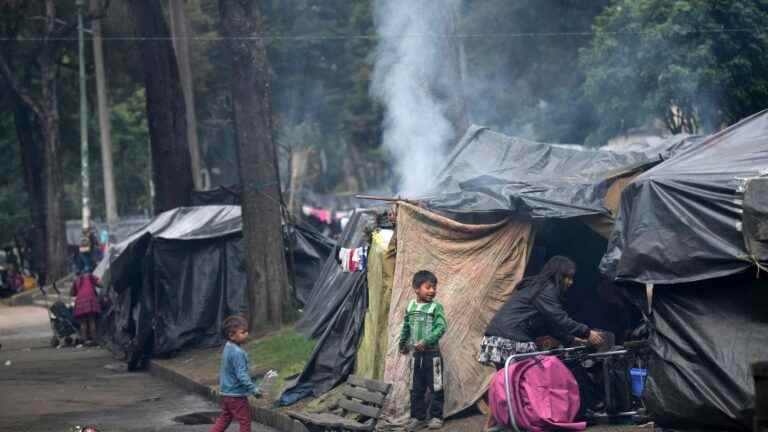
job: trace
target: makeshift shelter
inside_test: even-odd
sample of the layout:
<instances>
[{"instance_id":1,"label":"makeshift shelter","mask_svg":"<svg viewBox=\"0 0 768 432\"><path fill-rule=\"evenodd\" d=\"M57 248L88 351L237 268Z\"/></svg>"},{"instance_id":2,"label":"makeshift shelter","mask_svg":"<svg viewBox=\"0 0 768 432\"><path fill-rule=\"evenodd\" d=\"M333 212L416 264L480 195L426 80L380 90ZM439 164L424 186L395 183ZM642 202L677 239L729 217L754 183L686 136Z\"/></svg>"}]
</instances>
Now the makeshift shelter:
<instances>
[{"instance_id":1,"label":"makeshift shelter","mask_svg":"<svg viewBox=\"0 0 768 432\"><path fill-rule=\"evenodd\" d=\"M646 284L650 305L652 363L649 367L649 381L645 399L652 413L663 425L749 430L754 394L749 362L768 358L768 326L766 281L764 273L768 259L768 186L768 111L764 111L705 139L637 177L623 191L619 213L602 269L619 280Z\"/></svg>"},{"instance_id":2,"label":"makeshift shelter","mask_svg":"<svg viewBox=\"0 0 768 432\"><path fill-rule=\"evenodd\" d=\"M94 273L105 280L112 305L105 314L106 336L110 338L114 347L130 352L136 361L149 355L168 356L184 348L212 346L221 342L221 324L225 316L247 312L245 263L244 258L246 252L242 232L241 210L239 206L182 207L162 213L127 239L111 248L108 255ZM293 227L286 241L293 241L294 266L302 276L294 279L305 287L296 286L295 292L308 292L315 280L309 276L314 274L333 248L333 244L304 227Z\"/></svg>"},{"instance_id":3,"label":"makeshift shelter","mask_svg":"<svg viewBox=\"0 0 768 432\"><path fill-rule=\"evenodd\" d=\"M424 201L428 206L458 213L497 212L502 211L535 218L566 218L591 215L610 215L602 202L609 188L616 179L640 172L659 162L659 156L651 157L644 153L622 153L533 142L500 134L479 126L472 126L448 158L446 166L439 172L431 193L426 194Z\"/></svg>"},{"instance_id":4,"label":"makeshift shelter","mask_svg":"<svg viewBox=\"0 0 768 432\"><path fill-rule=\"evenodd\" d=\"M438 300L444 302L451 324L442 349L446 364L446 414L454 414L475 403L492 371L476 362L476 352L486 325L525 272L556 252L587 245L590 251L578 250L571 254L588 261L578 279L575 291L588 293L576 307L582 316L593 317L583 299L596 297L597 265L603 253L621 189L637 174L659 162L661 158L643 153L624 154L537 143L509 137L478 127L472 127L457 146L446 167L438 175L436 185L421 201L423 208L401 203L399 207L396 239L389 246L387 258L395 256L393 283L380 283L389 276L376 267L379 248L373 236L367 282L367 308L354 315L348 311L354 301L358 308L366 308L363 298L352 297L351 275L344 275L335 261L328 259L328 270L319 279L299 327L309 336L319 337L330 328L345 326L348 341L359 340L359 345L344 344L345 349L351 346L353 351L340 354L351 363L344 371L352 371L352 355L357 348L357 372L376 378L383 366L383 379L394 384L389 413L397 416L402 414L408 400L404 358L397 354L393 342L401 327L402 302L411 297L410 278L417 269L427 268L437 273L439 281ZM318 371L317 363L341 352L321 339L310 363L295 386L286 391L282 402L289 403L309 394L320 394L345 378L335 367L332 381ZM364 234L360 225L354 225L344 233L346 247L359 246ZM341 299L349 299L341 309L355 321L344 322L334 313L342 303ZM686 147L679 140L668 146ZM386 326L387 338L378 337ZM388 309L387 318L381 313Z\"/></svg>"},{"instance_id":5,"label":"makeshift shelter","mask_svg":"<svg viewBox=\"0 0 768 432\"><path fill-rule=\"evenodd\" d=\"M360 341L368 303L366 272L344 273L333 254L326 259L301 318L295 328L306 336L316 339L317 343L304 369L294 383L286 388L281 398L281 403L286 405L310 395L319 395L328 391L344 380L353 370L355 358ZM374 213L369 211L356 211L342 234L339 246L349 248L361 247L366 240L365 228L373 224L375 217Z\"/></svg>"},{"instance_id":6,"label":"makeshift shelter","mask_svg":"<svg viewBox=\"0 0 768 432\"><path fill-rule=\"evenodd\" d=\"M446 336L446 345L441 347L446 367L446 415L452 415L474 404L483 392L492 371L476 362L477 350L488 322L505 301L524 272L536 273L545 260L556 254L565 254L577 260L577 276L568 305L574 316L597 328L609 327L624 316L606 317L600 312L609 308L607 301L598 297L597 286L601 283L597 268L605 247L620 192L633 177L660 162L660 157L642 153L620 153L532 142L503 135L474 125L459 143L438 175L434 186L421 201L433 214L401 203L398 218L398 251L389 324L390 346L385 367L385 380L393 383L390 413L396 416L404 415L408 400L407 382L400 380L407 368L404 359L397 356L392 347L402 312L402 302L411 296L407 278L422 267L437 271L439 281L438 300L449 302L458 297L461 306L452 313L446 304L450 324L459 334ZM470 247L462 253L462 240L471 233L515 223L519 230L508 237L490 238L480 247ZM672 155L674 149L688 148L690 140L685 137L665 143L659 154ZM447 269L442 266L458 257L463 258ZM443 243L432 240L425 232L442 239ZM503 251L512 255L495 256L493 251ZM431 246L422 250L419 245L425 241ZM475 274L473 268L482 268L482 274ZM444 230L438 235L436 226Z\"/></svg>"},{"instance_id":7,"label":"makeshift shelter","mask_svg":"<svg viewBox=\"0 0 768 432\"><path fill-rule=\"evenodd\" d=\"M508 218L493 224L476 225L462 224L409 204L400 204L398 210L397 254L389 318L389 344L384 375L385 381L394 383L388 405L389 411L397 415L404 413L409 405L409 388L406 380L396 378L408 376L409 358L398 353L398 338L405 306L414 296L409 282L416 271L428 269L438 277L438 300L444 306L449 322L448 330L441 340L440 345L444 360L445 415L452 415L472 405L483 394L494 369L480 365L475 359L482 335L488 323L503 304L523 275L532 241L531 224L525 220Z\"/></svg>"}]
</instances>

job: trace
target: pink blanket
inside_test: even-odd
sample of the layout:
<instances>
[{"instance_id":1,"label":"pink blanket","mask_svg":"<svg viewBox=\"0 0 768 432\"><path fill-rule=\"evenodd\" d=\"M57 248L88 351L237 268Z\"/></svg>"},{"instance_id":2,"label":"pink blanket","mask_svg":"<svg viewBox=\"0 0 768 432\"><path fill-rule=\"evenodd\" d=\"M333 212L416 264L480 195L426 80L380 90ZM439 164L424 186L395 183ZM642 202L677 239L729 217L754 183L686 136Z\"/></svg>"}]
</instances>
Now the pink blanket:
<instances>
[{"instance_id":1,"label":"pink blanket","mask_svg":"<svg viewBox=\"0 0 768 432\"><path fill-rule=\"evenodd\" d=\"M583 430L587 427L585 422L573 422L580 405L580 397L577 383L571 372L556 356L542 356L510 364L507 372L510 378L510 390L514 415L518 428L535 432L556 429ZM489 401L494 418L501 425L511 426L505 390L505 376L503 370L496 373L489 388Z\"/></svg>"}]
</instances>

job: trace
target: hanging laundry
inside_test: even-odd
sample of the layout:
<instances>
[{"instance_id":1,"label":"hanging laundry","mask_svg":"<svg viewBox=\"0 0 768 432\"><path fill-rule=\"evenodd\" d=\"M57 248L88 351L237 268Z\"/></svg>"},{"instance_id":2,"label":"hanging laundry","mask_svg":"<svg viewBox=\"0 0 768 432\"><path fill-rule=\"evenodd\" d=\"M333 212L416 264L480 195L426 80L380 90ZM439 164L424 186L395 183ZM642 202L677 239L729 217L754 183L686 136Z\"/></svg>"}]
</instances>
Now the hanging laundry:
<instances>
[{"instance_id":1,"label":"hanging laundry","mask_svg":"<svg viewBox=\"0 0 768 432\"><path fill-rule=\"evenodd\" d=\"M359 271L365 271L367 263L368 246L364 247L354 248L340 248L338 255L339 261L343 272L348 273Z\"/></svg>"}]
</instances>

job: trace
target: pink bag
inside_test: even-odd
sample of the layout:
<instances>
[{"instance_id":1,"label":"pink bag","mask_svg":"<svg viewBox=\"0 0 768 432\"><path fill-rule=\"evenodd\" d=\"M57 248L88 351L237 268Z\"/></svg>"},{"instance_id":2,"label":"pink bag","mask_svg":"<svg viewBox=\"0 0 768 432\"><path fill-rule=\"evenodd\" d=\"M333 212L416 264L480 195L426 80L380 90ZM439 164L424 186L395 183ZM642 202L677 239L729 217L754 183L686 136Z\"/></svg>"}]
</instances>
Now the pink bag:
<instances>
[{"instance_id":1,"label":"pink bag","mask_svg":"<svg viewBox=\"0 0 768 432\"><path fill-rule=\"evenodd\" d=\"M510 392L514 417L518 429L536 432L554 429L583 430L587 427L585 422L573 422L580 405L579 389L576 380L568 368L555 356L540 356L510 364L507 370L510 380ZM500 370L493 378L489 388L489 402L493 416L499 425L512 426L510 419L505 388L505 377L504 370Z\"/></svg>"}]
</instances>

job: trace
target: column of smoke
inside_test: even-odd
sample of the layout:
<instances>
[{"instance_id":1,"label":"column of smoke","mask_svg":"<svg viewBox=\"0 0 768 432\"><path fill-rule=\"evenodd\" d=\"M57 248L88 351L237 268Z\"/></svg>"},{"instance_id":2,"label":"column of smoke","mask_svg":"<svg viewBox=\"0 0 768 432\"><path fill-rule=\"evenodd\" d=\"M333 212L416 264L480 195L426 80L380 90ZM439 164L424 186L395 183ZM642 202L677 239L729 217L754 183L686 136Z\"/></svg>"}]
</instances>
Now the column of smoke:
<instances>
[{"instance_id":1,"label":"column of smoke","mask_svg":"<svg viewBox=\"0 0 768 432\"><path fill-rule=\"evenodd\" d=\"M377 50L372 89L372 95L386 105L383 144L395 160L395 171L400 176L399 193L409 197L416 196L428 189L430 177L442 166L447 146L457 138L445 112L448 108L440 93L456 83L446 82L445 59L450 53L445 52L448 46L443 39L452 32L449 10L454 10L461 0L420 1L406 0L375 0L375 20L377 32L380 38Z\"/></svg>"}]
</instances>

